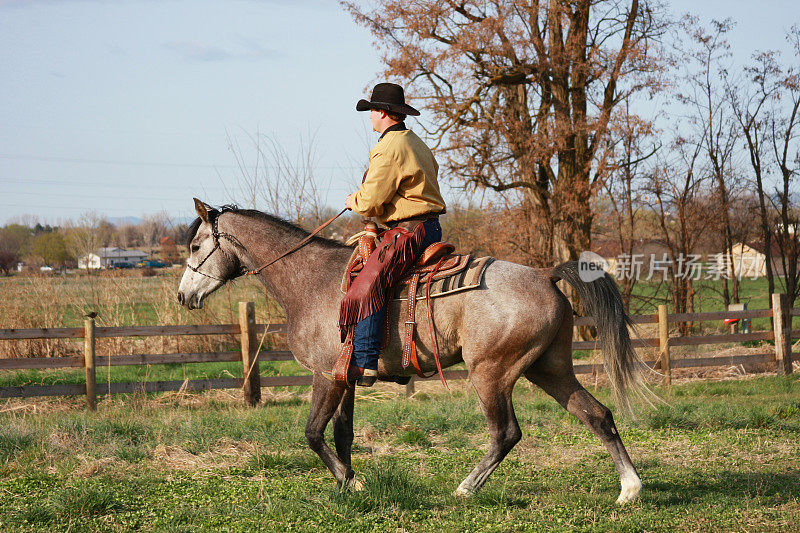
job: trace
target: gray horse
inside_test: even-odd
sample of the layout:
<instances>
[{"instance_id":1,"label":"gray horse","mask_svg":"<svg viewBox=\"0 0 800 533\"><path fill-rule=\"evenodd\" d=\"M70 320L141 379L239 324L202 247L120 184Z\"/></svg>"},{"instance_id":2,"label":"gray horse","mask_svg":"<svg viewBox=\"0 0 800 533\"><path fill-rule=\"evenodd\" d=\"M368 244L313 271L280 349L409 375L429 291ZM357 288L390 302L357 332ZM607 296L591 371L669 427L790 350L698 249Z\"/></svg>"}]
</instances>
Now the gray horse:
<instances>
[{"instance_id":1,"label":"gray horse","mask_svg":"<svg viewBox=\"0 0 800 533\"><path fill-rule=\"evenodd\" d=\"M570 303L555 284L560 278L572 285L597 323L604 360L619 405L627 407L626 390L638 385L637 360L627 331L630 323L613 280L607 275L589 284L581 280L575 261L552 268L537 269L497 260L487 266L482 287L435 300L435 327L443 367L464 361L488 423L491 441L488 453L454 491L459 495L469 495L478 490L522 436L512 403L513 387L521 375L533 382L589 427L607 447L621 480L620 504L636 499L641 490L641 481L620 438L610 411L587 392L574 376L572 362L573 311ZM310 414L305 431L307 441L342 486L358 487L351 464L355 388L342 387L326 379L321 372L332 369L341 347L337 321L341 299L340 282L352 249L334 241L314 236L307 245L261 270L257 276L286 312L288 346L298 362L314 373ZM198 218L190 228L190 256L178 290L178 301L189 309L202 308L204 299L228 281L269 262L308 236L307 232L283 220L258 211L228 207L217 210L195 199ZM399 302L391 303L391 340L379 359L380 379L411 375L401 366L402 338ZM435 369L424 305L419 308L418 358L424 372ZM324 429L333 418L335 454L324 441Z\"/></svg>"}]
</instances>

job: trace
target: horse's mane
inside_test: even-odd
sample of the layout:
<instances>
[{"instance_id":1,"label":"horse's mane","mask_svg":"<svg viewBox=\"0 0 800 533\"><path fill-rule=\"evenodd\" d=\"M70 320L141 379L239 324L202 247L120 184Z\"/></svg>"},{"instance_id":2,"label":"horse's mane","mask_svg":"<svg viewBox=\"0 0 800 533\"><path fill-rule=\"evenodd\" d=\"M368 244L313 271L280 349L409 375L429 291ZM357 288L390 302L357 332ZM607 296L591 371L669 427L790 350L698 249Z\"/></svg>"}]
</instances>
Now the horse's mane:
<instances>
[{"instance_id":1,"label":"horse's mane","mask_svg":"<svg viewBox=\"0 0 800 533\"><path fill-rule=\"evenodd\" d=\"M294 234L301 239L309 235L309 232L297 225L282 218L254 209L242 209L233 204L229 204L216 208L208 209L209 219L212 223L219 216L224 213L229 212L245 216L262 220L266 222L275 224ZM189 246L202 223L202 220L198 216L189 226L186 232L186 245ZM341 248L346 246L338 241L318 236L315 236L313 242L319 243L326 247L335 248Z\"/></svg>"}]
</instances>

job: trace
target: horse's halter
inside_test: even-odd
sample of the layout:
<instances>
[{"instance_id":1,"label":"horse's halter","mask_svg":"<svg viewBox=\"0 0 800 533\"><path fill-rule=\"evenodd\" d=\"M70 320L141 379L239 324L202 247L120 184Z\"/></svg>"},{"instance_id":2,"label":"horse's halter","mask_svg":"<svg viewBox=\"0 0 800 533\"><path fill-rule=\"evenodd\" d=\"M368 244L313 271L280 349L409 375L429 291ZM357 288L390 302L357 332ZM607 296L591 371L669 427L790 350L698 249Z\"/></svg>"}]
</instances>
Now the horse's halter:
<instances>
[{"instance_id":1,"label":"horse's halter","mask_svg":"<svg viewBox=\"0 0 800 533\"><path fill-rule=\"evenodd\" d=\"M203 276L225 283L234 278L225 279L200 271L201 266L211 257L216 250L218 250L229 259L238 259L232 256L221 247L220 243L220 239L226 239L236 247L241 249L246 250L243 244L234 236L218 230L218 223L221 213L214 217L212 224L212 237L214 241L214 245L205 257L198 263L196 267L191 265L187 262L187 268ZM240 272L236 277L243 275L246 271L239 261L240 267Z\"/></svg>"}]
</instances>

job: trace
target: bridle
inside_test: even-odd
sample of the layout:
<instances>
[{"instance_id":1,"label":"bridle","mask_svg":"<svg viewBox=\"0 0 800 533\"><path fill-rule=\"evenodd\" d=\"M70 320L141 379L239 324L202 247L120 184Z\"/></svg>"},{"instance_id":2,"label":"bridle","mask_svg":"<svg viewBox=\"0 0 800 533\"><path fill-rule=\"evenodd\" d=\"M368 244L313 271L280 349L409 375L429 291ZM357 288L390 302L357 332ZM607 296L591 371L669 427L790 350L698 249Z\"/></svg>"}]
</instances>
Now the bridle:
<instances>
[{"instance_id":1,"label":"bridle","mask_svg":"<svg viewBox=\"0 0 800 533\"><path fill-rule=\"evenodd\" d=\"M312 238L336 219L349 209L345 208L337 214L326 221L313 231L299 243L289 250L272 260L253 270L247 270L240 264L240 272L233 278L225 279L217 277L199 270L202 266L211 256L216 250L220 250L230 260L232 256L221 247L220 242L221 239L227 239L236 247L246 251L246 247L234 236L224 232L220 232L218 228L218 221L222 213L217 214L213 220L212 225L212 237L214 240L214 246L197 266L191 266L187 261L187 268L203 276L225 283L231 279L244 275L252 275L257 274L270 265L298 250L310 242Z\"/></svg>"},{"instance_id":2,"label":"bridle","mask_svg":"<svg viewBox=\"0 0 800 533\"><path fill-rule=\"evenodd\" d=\"M187 268L205 277L226 283L230 279L224 279L201 271L200 269L207 260L218 250L229 259L237 259L223 249L220 244L220 239L226 239L232 243L236 247L246 250L243 244L234 236L224 232L220 232L218 228L218 223L221 213L213 219L212 226L212 237L214 241L214 245L205 257L198 263L196 267L191 265L187 262ZM246 272L246 271L240 264L240 271L236 278Z\"/></svg>"}]
</instances>

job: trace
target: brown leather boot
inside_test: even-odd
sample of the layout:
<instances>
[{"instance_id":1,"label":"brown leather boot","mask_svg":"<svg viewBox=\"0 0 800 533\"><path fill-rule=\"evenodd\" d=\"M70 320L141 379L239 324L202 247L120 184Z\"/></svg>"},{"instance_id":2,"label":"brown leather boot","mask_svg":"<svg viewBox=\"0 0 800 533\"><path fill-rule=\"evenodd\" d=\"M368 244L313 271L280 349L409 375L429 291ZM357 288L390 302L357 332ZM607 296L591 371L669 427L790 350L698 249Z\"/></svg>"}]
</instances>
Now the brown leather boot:
<instances>
[{"instance_id":1,"label":"brown leather boot","mask_svg":"<svg viewBox=\"0 0 800 533\"><path fill-rule=\"evenodd\" d=\"M361 386L368 387L372 386L377 380L378 375L377 370L365 369L352 365L348 368L347 379L347 383L353 383ZM323 376L332 381L336 381L332 371L322 371Z\"/></svg>"}]
</instances>

